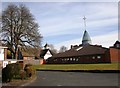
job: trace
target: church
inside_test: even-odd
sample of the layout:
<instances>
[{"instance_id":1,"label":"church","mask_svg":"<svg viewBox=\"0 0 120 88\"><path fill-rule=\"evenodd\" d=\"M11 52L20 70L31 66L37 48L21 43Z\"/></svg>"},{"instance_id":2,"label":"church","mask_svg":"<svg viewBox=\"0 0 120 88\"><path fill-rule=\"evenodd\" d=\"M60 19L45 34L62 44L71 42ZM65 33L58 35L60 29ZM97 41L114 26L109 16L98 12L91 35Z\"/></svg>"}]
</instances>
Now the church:
<instances>
[{"instance_id":1,"label":"church","mask_svg":"<svg viewBox=\"0 0 120 88\"><path fill-rule=\"evenodd\" d=\"M82 64L86 63L84 64L89 63L109 63L110 61L109 49L101 46L102 45L92 45L91 42L92 42L90 37L87 31L85 29L82 41L82 44L73 46L71 44L71 49L68 50L64 52L53 55L52 57L47 60L47 63L52 63L56 64L54 63L58 64L63 63L63 64L78 63Z\"/></svg>"},{"instance_id":2,"label":"church","mask_svg":"<svg viewBox=\"0 0 120 88\"><path fill-rule=\"evenodd\" d=\"M115 52L110 50L112 49L110 48L102 47L102 45L92 45L92 41L90 37L88 32L87 32L86 28L85 29L82 40L82 44L78 45L71 45L71 48L68 50L67 51L55 54L46 61L49 64L86 64L101 63L111 63L112 59L111 61L111 54L112 56L112 58L114 58L113 56L117 56L113 54ZM120 49L115 49L117 50L115 51L118 52L118 50L120 51ZM120 45L120 42L117 43ZM85 17L84 20L85 22ZM86 26L86 24L84 25ZM118 56L118 54L116 55Z\"/></svg>"}]
</instances>

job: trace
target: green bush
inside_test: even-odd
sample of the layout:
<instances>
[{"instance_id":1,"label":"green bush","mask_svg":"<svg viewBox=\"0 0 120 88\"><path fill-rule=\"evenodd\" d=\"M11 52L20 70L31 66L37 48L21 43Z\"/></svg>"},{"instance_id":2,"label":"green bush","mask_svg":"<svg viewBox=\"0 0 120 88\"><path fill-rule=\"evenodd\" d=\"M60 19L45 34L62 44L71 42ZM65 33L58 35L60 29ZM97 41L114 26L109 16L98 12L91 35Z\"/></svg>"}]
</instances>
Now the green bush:
<instances>
[{"instance_id":1,"label":"green bush","mask_svg":"<svg viewBox=\"0 0 120 88\"><path fill-rule=\"evenodd\" d=\"M23 70L20 71L20 76L21 80L26 79L26 72Z\"/></svg>"},{"instance_id":2,"label":"green bush","mask_svg":"<svg viewBox=\"0 0 120 88\"><path fill-rule=\"evenodd\" d=\"M14 64L9 64L4 68L2 70L2 82L9 82L14 78L18 76L19 76L20 72L20 67L18 63L12 63Z\"/></svg>"},{"instance_id":3,"label":"green bush","mask_svg":"<svg viewBox=\"0 0 120 88\"><path fill-rule=\"evenodd\" d=\"M13 63L15 64L11 64L13 65L13 69L12 69L15 77L19 75L20 73L20 68L21 70L19 63Z\"/></svg>"},{"instance_id":4,"label":"green bush","mask_svg":"<svg viewBox=\"0 0 120 88\"><path fill-rule=\"evenodd\" d=\"M26 65L24 69L26 73L27 78L28 77L33 77L31 76L35 75L35 70L31 68L33 67L30 67L33 65L27 64Z\"/></svg>"},{"instance_id":5,"label":"green bush","mask_svg":"<svg viewBox=\"0 0 120 88\"><path fill-rule=\"evenodd\" d=\"M9 73L6 72L9 72L7 68L8 67L2 69L2 82L8 82L9 77L8 76Z\"/></svg>"}]
</instances>

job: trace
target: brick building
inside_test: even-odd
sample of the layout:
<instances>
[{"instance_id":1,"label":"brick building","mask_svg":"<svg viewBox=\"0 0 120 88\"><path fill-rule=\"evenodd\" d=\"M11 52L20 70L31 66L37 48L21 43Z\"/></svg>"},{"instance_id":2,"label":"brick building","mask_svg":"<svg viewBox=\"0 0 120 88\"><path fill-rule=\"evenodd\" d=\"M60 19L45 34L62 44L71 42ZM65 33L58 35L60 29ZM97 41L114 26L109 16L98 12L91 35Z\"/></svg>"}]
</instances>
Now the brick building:
<instances>
[{"instance_id":1,"label":"brick building","mask_svg":"<svg viewBox=\"0 0 120 88\"><path fill-rule=\"evenodd\" d=\"M111 62L120 62L120 42L118 41L116 41L114 45L110 47L110 54Z\"/></svg>"},{"instance_id":2,"label":"brick building","mask_svg":"<svg viewBox=\"0 0 120 88\"><path fill-rule=\"evenodd\" d=\"M49 64L64 64L77 63L84 64L88 63L86 64L99 63L107 63L116 62L120 62L119 57L120 59L120 42L118 41L116 41L114 45L109 48L102 47L101 45L92 45L92 42L90 37L87 31L85 29L84 34L82 40L82 44L73 46L70 47L72 48L64 52L60 53L58 53L49 58L47 61Z\"/></svg>"},{"instance_id":3,"label":"brick building","mask_svg":"<svg viewBox=\"0 0 120 88\"><path fill-rule=\"evenodd\" d=\"M92 63L110 63L110 56L109 49L101 46L102 45L92 45L92 42L90 37L87 31L85 29L82 40L82 44L73 46L70 47L72 48L64 52L53 55L52 57L48 59L48 63L54 63L58 64L63 63L69 64L70 63L80 63L82 64L87 63L91 64Z\"/></svg>"},{"instance_id":4,"label":"brick building","mask_svg":"<svg viewBox=\"0 0 120 88\"><path fill-rule=\"evenodd\" d=\"M105 48L101 46L95 45L88 45L84 46L77 46L73 48L71 48L71 49L64 52L53 55L52 57L48 59L48 63L53 63L60 64L60 63L64 64L77 63L84 64L88 63L86 64L99 63L110 63L110 59L109 50L108 48Z\"/></svg>"}]
</instances>

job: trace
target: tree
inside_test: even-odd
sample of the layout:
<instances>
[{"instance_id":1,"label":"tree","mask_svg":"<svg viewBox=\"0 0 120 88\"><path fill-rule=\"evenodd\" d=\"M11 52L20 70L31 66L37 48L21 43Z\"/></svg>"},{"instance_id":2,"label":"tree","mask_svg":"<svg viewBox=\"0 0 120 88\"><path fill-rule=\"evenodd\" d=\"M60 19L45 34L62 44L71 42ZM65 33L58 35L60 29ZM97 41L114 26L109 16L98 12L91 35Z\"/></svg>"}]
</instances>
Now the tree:
<instances>
[{"instance_id":1,"label":"tree","mask_svg":"<svg viewBox=\"0 0 120 88\"><path fill-rule=\"evenodd\" d=\"M1 10L0 13L0 31L2 28L2 21ZM2 45L2 42L0 40L0 45ZM0 39L1 39L1 38L0 37Z\"/></svg>"},{"instance_id":2,"label":"tree","mask_svg":"<svg viewBox=\"0 0 120 88\"><path fill-rule=\"evenodd\" d=\"M39 28L38 24L35 20L35 19L32 14L31 14L29 9L24 5L16 6L18 5L11 4L3 11L2 12L2 30L0 30L0 35L2 39L2 41L6 42L6 43L8 46L10 50L14 56L14 58L18 59L17 58L17 54L18 48L20 46L24 47L22 46L27 46L40 47L41 43L41 39L42 37L40 33L39 32Z\"/></svg>"},{"instance_id":3,"label":"tree","mask_svg":"<svg viewBox=\"0 0 120 88\"><path fill-rule=\"evenodd\" d=\"M55 49L53 44L49 44L49 46L50 50L54 53L57 53L57 50Z\"/></svg>"},{"instance_id":4,"label":"tree","mask_svg":"<svg viewBox=\"0 0 120 88\"><path fill-rule=\"evenodd\" d=\"M63 46L61 46L59 52L65 52L67 49L67 47Z\"/></svg>"}]
</instances>

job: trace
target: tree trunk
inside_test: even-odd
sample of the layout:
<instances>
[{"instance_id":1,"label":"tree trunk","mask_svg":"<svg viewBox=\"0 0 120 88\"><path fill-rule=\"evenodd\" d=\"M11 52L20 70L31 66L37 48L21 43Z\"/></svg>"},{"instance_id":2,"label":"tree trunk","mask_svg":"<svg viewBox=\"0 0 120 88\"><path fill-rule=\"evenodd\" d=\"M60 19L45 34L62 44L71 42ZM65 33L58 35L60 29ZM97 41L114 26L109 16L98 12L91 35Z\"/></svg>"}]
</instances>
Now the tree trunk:
<instances>
[{"instance_id":1,"label":"tree trunk","mask_svg":"<svg viewBox=\"0 0 120 88\"><path fill-rule=\"evenodd\" d=\"M15 57L13 57L17 60L18 51L17 53L18 50L18 47L16 45L15 50Z\"/></svg>"}]
</instances>

